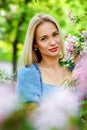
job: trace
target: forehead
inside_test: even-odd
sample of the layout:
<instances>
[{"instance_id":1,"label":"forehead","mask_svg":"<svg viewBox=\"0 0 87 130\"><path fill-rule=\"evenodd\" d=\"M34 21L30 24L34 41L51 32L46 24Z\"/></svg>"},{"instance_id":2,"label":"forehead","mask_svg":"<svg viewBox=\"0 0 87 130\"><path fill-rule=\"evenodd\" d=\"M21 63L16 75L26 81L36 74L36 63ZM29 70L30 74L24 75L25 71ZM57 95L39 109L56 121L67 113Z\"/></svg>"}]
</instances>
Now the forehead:
<instances>
[{"instance_id":1,"label":"forehead","mask_svg":"<svg viewBox=\"0 0 87 130\"><path fill-rule=\"evenodd\" d=\"M36 37L38 35L42 35L51 33L58 30L57 25L51 22L46 21L46 22L41 23L36 29Z\"/></svg>"}]
</instances>

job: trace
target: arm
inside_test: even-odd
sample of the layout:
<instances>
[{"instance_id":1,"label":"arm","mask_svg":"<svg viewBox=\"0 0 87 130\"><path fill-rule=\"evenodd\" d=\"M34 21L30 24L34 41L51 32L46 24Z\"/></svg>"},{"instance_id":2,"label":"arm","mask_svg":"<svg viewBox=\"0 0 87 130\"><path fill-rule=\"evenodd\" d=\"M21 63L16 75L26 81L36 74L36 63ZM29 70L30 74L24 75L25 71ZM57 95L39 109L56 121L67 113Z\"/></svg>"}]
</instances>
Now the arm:
<instances>
[{"instance_id":1,"label":"arm","mask_svg":"<svg viewBox=\"0 0 87 130\"><path fill-rule=\"evenodd\" d=\"M24 105L24 110L27 116L28 114L28 116L31 115L34 111L34 110L40 105L36 102L26 102Z\"/></svg>"},{"instance_id":2,"label":"arm","mask_svg":"<svg viewBox=\"0 0 87 130\"><path fill-rule=\"evenodd\" d=\"M41 91L41 87L40 76L37 70L36 71L34 67L26 67L22 68L22 69L18 71L18 75L17 82L16 93L18 93L21 98L23 103L24 103L24 109L27 114L29 114L33 112L38 105L40 101Z\"/></svg>"}]
</instances>

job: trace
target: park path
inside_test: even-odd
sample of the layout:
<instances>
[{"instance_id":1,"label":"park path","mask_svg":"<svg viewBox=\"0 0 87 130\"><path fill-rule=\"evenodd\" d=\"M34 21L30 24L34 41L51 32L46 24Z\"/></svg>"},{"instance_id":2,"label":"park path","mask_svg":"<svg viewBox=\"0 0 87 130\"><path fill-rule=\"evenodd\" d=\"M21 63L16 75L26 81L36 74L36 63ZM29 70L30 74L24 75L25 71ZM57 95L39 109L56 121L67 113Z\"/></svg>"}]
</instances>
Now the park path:
<instances>
[{"instance_id":1,"label":"park path","mask_svg":"<svg viewBox=\"0 0 87 130\"><path fill-rule=\"evenodd\" d=\"M8 74L12 74L12 63L11 62L1 61L0 62L0 68L1 70L5 70Z\"/></svg>"}]
</instances>

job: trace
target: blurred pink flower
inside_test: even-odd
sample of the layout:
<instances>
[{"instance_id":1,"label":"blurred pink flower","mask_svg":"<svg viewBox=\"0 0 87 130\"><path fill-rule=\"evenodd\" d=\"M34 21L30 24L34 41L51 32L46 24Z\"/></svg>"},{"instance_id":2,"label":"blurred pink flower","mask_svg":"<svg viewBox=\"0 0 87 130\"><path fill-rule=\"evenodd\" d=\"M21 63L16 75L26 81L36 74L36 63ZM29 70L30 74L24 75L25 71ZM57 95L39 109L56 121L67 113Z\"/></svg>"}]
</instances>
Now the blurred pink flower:
<instances>
[{"instance_id":1,"label":"blurred pink flower","mask_svg":"<svg viewBox=\"0 0 87 130\"><path fill-rule=\"evenodd\" d=\"M81 37L87 38L87 30L83 30L81 33Z\"/></svg>"},{"instance_id":2,"label":"blurred pink flower","mask_svg":"<svg viewBox=\"0 0 87 130\"><path fill-rule=\"evenodd\" d=\"M69 124L69 121L70 117L76 117L78 112L78 103L77 98L74 94L73 92L72 94L70 90L65 88L63 90L63 85L60 92L59 90L44 98L43 99L41 102L40 106L39 107L32 116L33 120L36 130L49 130L53 128L59 129L63 129L66 130L68 126L72 124Z\"/></svg>"},{"instance_id":3,"label":"blurred pink flower","mask_svg":"<svg viewBox=\"0 0 87 130\"><path fill-rule=\"evenodd\" d=\"M79 60L77 64L76 65L75 69L74 70L75 73L73 74L75 79L75 76L78 82L77 87L77 91L79 95L80 98L82 98L86 96L87 96L87 55L83 55Z\"/></svg>"},{"instance_id":4,"label":"blurred pink flower","mask_svg":"<svg viewBox=\"0 0 87 130\"><path fill-rule=\"evenodd\" d=\"M9 86L6 86L6 84L0 84L0 123L4 121L12 112L17 106L17 98L14 93L13 90L13 88Z\"/></svg>"}]
</instances>

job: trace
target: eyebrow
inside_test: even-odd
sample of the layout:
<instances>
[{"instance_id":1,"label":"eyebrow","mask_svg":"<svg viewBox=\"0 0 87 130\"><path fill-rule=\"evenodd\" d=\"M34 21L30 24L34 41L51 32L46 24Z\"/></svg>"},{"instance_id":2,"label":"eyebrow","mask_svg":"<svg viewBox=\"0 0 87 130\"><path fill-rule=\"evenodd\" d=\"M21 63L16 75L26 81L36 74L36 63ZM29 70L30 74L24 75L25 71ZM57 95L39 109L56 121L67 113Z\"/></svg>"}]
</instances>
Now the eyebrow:
<instances>
[{"instance_id":1,"label":"eyebrow","mask_svg":"<svg viewBox=\"0 0 87 130\"><path fill-rule=\"evenodd\" d=\"M57 31L52 32L52 34L57 33L59 33L59 30L55 30ZM49 35L43 35L38 38L46 37Z\"/></svg>"}]
</instances>

